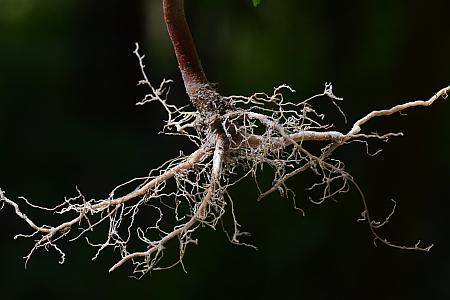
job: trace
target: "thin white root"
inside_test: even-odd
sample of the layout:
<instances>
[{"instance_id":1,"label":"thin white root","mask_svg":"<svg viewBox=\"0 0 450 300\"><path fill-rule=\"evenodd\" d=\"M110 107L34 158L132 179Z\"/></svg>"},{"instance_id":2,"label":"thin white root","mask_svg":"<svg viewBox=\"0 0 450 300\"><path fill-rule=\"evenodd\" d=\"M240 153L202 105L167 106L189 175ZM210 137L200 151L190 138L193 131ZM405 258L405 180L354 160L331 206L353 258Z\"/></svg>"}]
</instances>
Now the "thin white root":
<instances>
[{"instance_id":1,"label":"thin white root","mask_svg":"<svg viewBox=\"0 0 450 300\"><path fill-rule=\"evenodd\" d=\"M60 263L63 263L65 255L63 251L56 246L55 242L68 234L74 225L80 225L83 220L87 220L87 227L82 229L81 233L71 240L75 240L89 231L91 231L99 224L110 218L112 228L121 222L122 214L116 220L115 215L124 204L130 200L143 196L151 190L162 184L169 179L187 170L191 169L209 155L205 149L200 148L186 158L181 162L165 170L159 175L150 180L139 188L121 197L102 200L97 200L85 201L84 197L78 189L78 196L65 201L67 206L58 211L59 206L51 210L60 214L65 214L71 212L75 212L77 216L54 227L46 225L38 226L25 214L19 208L18 204L6 197L4 192L0 189L0 201L13 207L16 215L27 223L34 231L32 234L19 234L14 237L30 237L38 234L42 234L35 244L29 254L25 257L27 262L35 250L43 247L46 248L52 247L60 253L61 258ZM100 220L93 224L89 222L88 215L95 215L100 214ZM114 239L115 231L109 233L108 240ZM77 199L83 199L82 204L70 203ZM133 210L143 203L139 201L136 205L129 206ZM33 207L45 210L50 210L38 206L32 205ZM102 250L106 245L101 245ZM112 245L120 241L115 241Z\"/></svg>"},{"instance_id":2,"label":"thin white root","mask_svg":"<svg viewBox=\"0 0 450 300\"><path fill-rule=\"evenodd\" d=\"M154 268L153 262L158 261L151 258L152 254L156 252L156 256L162 255L162 252L166 243L176 237L179 237L180 243L184 240L189 240L186 236L190 234L189 230L198 222L206 219L208 215L207 211L208 207L216 193L217 189L220 185L220 179L222 166L224 155L224 140L218 137L213 157L213 164L211 174L211 182L206 194L198 206L194 214L188 222L180 226L176 226L171 232L167 234L161 239L159 241L153 242L149 245L150 248L146 251L140 252L136 252L126 255L109 269L110 273L128 261L140 257L145 257L145 267L143 271L144 273ZM180 261L184 254L184 250L180 255ZM184 247L180 247L181 250Z\"/></svg>"},{"instance_id":3,"label":"thin white root","mask_svg":"<svg viewBox=\"0 0 450 300\"><path fill-rule=\"evenodd\" d=\"M183 155L168 161L145 177L132 179L114 188L108 198L86 200L79 190L77 196L66 200L59 206L49 209L34 205L22 198L29 207L55 212L69 217L67 221L55 226L38 225L26 215L16 202L6 197L5 193L0 188L0 209L7 205L13 208L15 214L26 222L32 230L31 234L20 234L15 237L36 237L34 246L26 257L26 262L38 248L55 249L60 254L60 263L64 262L65 254L57 245L59 239L66 237L75 226L79 231L71 240L85 236L89 245L98 248L95 258L106 248L113 248L119 251L121 258L110 268L110 272L131 261L134 265L134 274L141 276L151 271L169 268L182 262L188 244L198 242L192 236L200 225L215 227L227 211L225 206L230 205L234 231L230 239L233 243L254 247L238 240L238 236L246 236L246 232L240 232L233 201L228 190L242 179L252 176L260 192L258 201L277 190L282 196L293 198L295 206L295 193L286 185L289 178L309 170L319 178L309 189L321 191L320 199L310 199L314 203L318 204L348 191L352 184L360 193L364 208L362 218L367 222L374 239L392 247L411 250L429 251L432 246L422 247L418 242L413 246L400 246L389 242L378 234L378 230L390 220L396 208L395 202L392 211L383 222L375 222L370 217L367 203L361 189L346 170L343 162L333 158L334 151L352 141L361 141L366 143L371 137L385 141L402 133L372 134L361 133L363 125L376 117L391 115L413 107L430 105L440 98L447 98L450 91L450 86L442 89L427 101L412 101L383 110L373 111L355 122L346 134L333 130L333 125L323 123L324 115L314 110L312 102L326 97L346 119L337 102L343 100L334 95L331 84L327 83L323 92L301 102L287 102L283 93L294 93L293 89L286 85L275 88L273 94L257 93L248 97L240 96L226 97L236 109L221 115L204 116L167 103L168 85L171 81L164 79L156 89L150 82L146 74L142 56L138 52L139 48L137 44L135 51L143 78L140 82L151 90L138 105L156 101L160 103L168 113L168 119L164 129L170 133L184 135L198 145L198 149L188 156ZM167 242L178 238L179 246L179 260L164 267L161 262ZM273 170L272 185L263 193L258 182L259 171L265 167ZM104 241L96 244L87 238L88 233L96 229L103 223L110 224ZM151 214L146 214L146 221L149 216L157 217L153 224L139 225L138 214L144 210L151 210ZM139 241L145 245L145 251L130 251L130 241ZM121 189L137 183L133 191L117 197ZM311 145L322 145L320 151ZM242 175L235 179L235 174Z\"/></svg>"},{"instance_id":4,"label":"thin white root","mask_svg":"<svg viewBox=\"0 0 450 300\"><path fill-rule=\"evenodd\" d=\"M391 115L395 113L400 112L406 109L419 106L429 106L433 104L437 100L440 98L445 99L447 98L450 91L450 86L447 86L436 93L436 94L426 101L420 100L408 102L400 105L397 105L389 109L373 111L362 118L355 122L352 128L346 135L348 139L357 134L361 131L361 126L363 125L372 119L376 117L385 116Z\"/></svg>"}]
</instances>

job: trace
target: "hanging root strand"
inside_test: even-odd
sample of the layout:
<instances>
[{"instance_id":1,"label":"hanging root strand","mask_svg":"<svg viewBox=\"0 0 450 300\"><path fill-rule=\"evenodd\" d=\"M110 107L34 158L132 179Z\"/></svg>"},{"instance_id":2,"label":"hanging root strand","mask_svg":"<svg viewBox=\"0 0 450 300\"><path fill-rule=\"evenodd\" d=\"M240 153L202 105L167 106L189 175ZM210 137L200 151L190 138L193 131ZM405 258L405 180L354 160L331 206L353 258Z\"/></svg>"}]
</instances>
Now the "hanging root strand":
<instances>
[{"instance_id":1,"label":"hanging root strand","mask_svg":"<svg viewBox=\"0 0 450 300\"><path fill-rule=\"evenodd\" d=\"M333 157L334 152L339 148L353 141L361 141L365 143L374 138L384 141L403 135L399 133L363 133L363 127L374 118L391 115L415 107L431 105L439 99L446 99L450 90L450 86L440 90L428 100L412 101L386 109L373 111L356 121L346 133L333 130L333 126L324 122L324 115L314 109L316 101L328 99L346 121L346 116L338 105L342 99L334 95L332 85L326 82L323 92L301 102L285 100L296 91L285 84L274 89L273 93L258 93L248 96L229 96L220 99L229 103L221 113L189 111L186 107L179 108L167 102L170 80L164 80L155 87L150 81L145 71L144 59L137 44L135 51L143 78L139 83L149 88L149 93L138 104L157 102L164 107L169 117L163 129L165 133L184 135L196 144L198 149L189 155L182 155L164 163L146 176L135 178L115 187L106 198L87 200L77 187L76 197L64 199L61 204L53 208L46 208L33 204L24 198L19 198L24 204L12 200L0 189L0 208L11 207L14 213L28 225L32 232L15 236L34 239L34 246L25 258L26 263L38 249L55 250L59 255L62 264L66 255L57 242L66 237L72 241L85 237L88 244L98 249L93 259L107 248L118 250L120 258L108 271L113 271L125 264L134 264L134 275L140 277L151 271L169 268L180 264L184 270L183 259L189 244L198 244L197 229L204 226L215 228L219 222L224 226L223 215L231 214L233 232L227 234L232 243L255 247L239 238L248 238L246 233L240 231L241 226L237 220L236 208L238 201L232 199L232 187L247 177L252 177L261 193L256 200L261 200L276 191L282 196L294 198L295 194L288 186L289 179L309 170L318 180L309 189L320 191L320 198L310 200L317 205L346 192L354 185L359 192L363 203L362 220L366 221L373 236L374 243L380 242L388 246L410 250L429 251L433 245L422 247L419 242L411 246L402 246L394 244L381 237L378 231L391 220L396 208L396 202L384 221L376 222L370 218L367 202L361 190L351 175L346 171L344 163ZM57 225L39 225L24 213L24 208L60 214L68 220ZM170 241L179 241L179 258L168 263L163 258ZM272 185L262 192L258 178L262 168L272 169ZM88 238L89 233L104 227L99 224L108 224L103 241L95 242ZM144 210L148 215L149 209L156 218L154 223L143 226L138 219ZM129 249L136 241L143 246L139 249ZM135 186L131 192L122 194L121 190ZM312 146L321 144L321 151Z\"/></svg>"}]
</instances>

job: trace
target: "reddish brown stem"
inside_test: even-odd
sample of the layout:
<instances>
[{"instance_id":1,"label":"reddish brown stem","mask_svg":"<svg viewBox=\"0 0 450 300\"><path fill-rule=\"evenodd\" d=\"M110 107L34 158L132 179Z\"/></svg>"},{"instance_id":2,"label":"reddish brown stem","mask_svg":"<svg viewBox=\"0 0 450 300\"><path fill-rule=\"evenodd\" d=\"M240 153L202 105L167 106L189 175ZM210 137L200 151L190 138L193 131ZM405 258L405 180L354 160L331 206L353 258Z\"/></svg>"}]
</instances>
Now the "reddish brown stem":
<instances>
[{"instance_id":1,"label":"reddish brown stem","mask_svg":"<svg viewBox=\"0 0 450 300\"><path fill-rule=\"evenodd\" d=\"M186 90L191 99L196 98L199 88L208 85L208 81L203 71L190 30L185 17L184 8L184 0L163 0L163 7L165 23L166 23L169 35L173 45Z\"/></svg>"}]
</instances>

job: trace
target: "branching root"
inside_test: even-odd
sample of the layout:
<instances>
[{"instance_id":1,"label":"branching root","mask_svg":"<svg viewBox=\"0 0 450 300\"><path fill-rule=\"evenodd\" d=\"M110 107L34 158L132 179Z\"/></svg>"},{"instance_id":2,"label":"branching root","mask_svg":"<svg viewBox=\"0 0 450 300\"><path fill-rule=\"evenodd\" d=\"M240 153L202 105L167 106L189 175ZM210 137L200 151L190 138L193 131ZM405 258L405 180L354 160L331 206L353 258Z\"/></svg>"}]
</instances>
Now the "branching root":
<instances>
[{"instance_id":1,"label":"branching root","mask_svg":"<svg viewBox=\"0 0 450 300\"><path fill-rule=\"evenodd\" d=\"M271 94L257 93L250 96L229 96L222 99L228 101L230 108L219 114L190 111L185 107L179 108L167 102L170 80L163 80L158 87L153 86L146 75L144 63L137 44L135 52L138 59L143 78L139 83L149 88L149 94L136 104L141 105L150 102L159 102L167 112L168 119L163 129L165 133L184 135L195 143L198 149L189 155L182 155L166 162L143 177L132 179L118 186L104 199L86 199L78 189L75 197L65 199L60 205L54 208L45 208L32 204L24 198L20 198L29 209L39 209L60 214L67 217L67 221L57 225L38 225L24 213L18 202L7 197L4 191L0 190L0 208L6 205L11 207L16 215L27 223L32 232L15 236L34 238L34 246L25 258L27 262L35 251L41 248L56 250L60 256L60 263L64 263L65 255L57 243L60 239L70 237L71 242L85 236L88 244L98 249L93 260L106 248L114 248L121 256L109 271L131 262L134 266L134 275L139 277L153 270L159 270L182 264L188 244L197 244L196 231L201 226L215 227L226 213L232 216L234 232L229 234L230 242L255 247L238 239L244 236L236 217L231 191L233 186L244 178L252 177L260 191L259 201L274 192L295 200L295 192L287 186L289 178L309 170L319 179L309 189L320 191L321 197L310 200L317 205L348 191L352 185L359 191L363 204L362 220L366 221L375 241L392 247L411 250L429 251L431 246L422 247L419 242L412 246L400 246L389 242L377 232L389 221L395 210L396 202L391 212L382 223L370 219L368 206L362 191L353 178L346 170L343 162L332 157L335 150L351 141L366 141L373 138L385 141L402 134L391 133L381 134L362 132L363 126L374 118L391 115L413 107L430 105L440 98L445 99L450 91L450 86L442 89L426 101L412 101L386 109L373 111L355 122L346 134L332 129L334 125L325 123L325 116L314 109L314 102L328 99L346 119L338 104L342 99L335 96L331 84L326 83L323 92L301 102L290 102L285 98L296 91L286 85L277 86ZM179 257L168 264L163 257L170 240L179 241ZM264 167L273 170L272 186L263 191L258 181L259 173ZM93 242L88 237L90 232L99 228L101 224L109 224L104 240L100 242ZM153 216L153 223L142 226L141 216L145 210L147 222ZM122 194L122 188L135 185L133 192ZM138 243L142 243L142 250L130 250Z\"/></svg>"}]
</instances>

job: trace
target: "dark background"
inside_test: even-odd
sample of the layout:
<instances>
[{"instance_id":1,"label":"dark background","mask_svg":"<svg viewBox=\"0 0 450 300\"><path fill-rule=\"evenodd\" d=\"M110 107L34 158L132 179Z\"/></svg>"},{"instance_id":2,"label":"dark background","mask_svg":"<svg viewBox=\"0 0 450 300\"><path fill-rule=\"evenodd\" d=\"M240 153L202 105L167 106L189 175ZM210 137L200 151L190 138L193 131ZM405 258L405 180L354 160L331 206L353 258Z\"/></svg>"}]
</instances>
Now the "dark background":
<instances>
[{"instance_id":1,"label":"dark background","mask_svg":"<svg viewBox=\"0 0 450 300\"><path fill-rule=\"evenodd\" d=\"M306 213L305 218L293 209L292 202L274 195L257 204L255 190L244 184L233 189L238 217L245 230L252 232L251 242L259 247L259 251L232 245L220 230L199 232L200 245L189 247L185 260L187 274L179 267L147 276L139 281L128 278L132 270L126 266L109 275L107 271L119 255L107 250L96 262L89 259L96 253L82 241L61 244L67 255L66 263L59 266L57 253L40 251L31 259L25 271L23 259L33 243L28 239L12 240L15 234L29 231L8 206L0 212L0 286L2 299L60 298L135 299L139 297L173 299L301 298L306 299L439 299L450 298L450 222L448 218L450 173L450 106L447 99L430 107L409 110L406 117L398 115L372 121L365 132L404 131L405 137L391 139L389 143L371 143L370 151L385 150L375 157L366 156L364 144L352 144L337 153L365 192L374 217L380 219L389 212L392 197L398 201L397 213L382 233L390 240L403 244L412 244L419 240L436 246L428 253L403 251L383 246L374 247L367 226L356 221L362 209L360 198L354 190L320 206L309 203L303 187L312 180L309 173L289 181ZM161 1L21 0L0 0L0 186L12 200L24 196L36 203L50 206L75 193L75 185L89 198L106 196L112 187L131 178L144 175L167 159L178 155L180 149L189 152L195 147L183 139L158 134L166 114L157 104L134 106L146 90L136 86L140 73L133 52L135 42L140 42L152 81L158 83L162 77L174 79L170 102L183 105L187 99L162 19ZM385 108L414 99L426 99L450 83L450 2L435 0L370 1L264 0L258 8L253 8L250 0L187 1L187 14L208 79L219 84L220 93L249 95L257 91L271 92L274 86L287 83L296 89L295 99L301 100L321 92L325 82L333 82L335 94L345 98L342 107L351 123L373 109ZM337 129L348 129L332 105L320 108L336 118ZM44 225L55 222L31 210L26 211Z\"/></svg>"}]
</instances>

